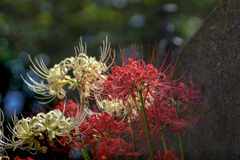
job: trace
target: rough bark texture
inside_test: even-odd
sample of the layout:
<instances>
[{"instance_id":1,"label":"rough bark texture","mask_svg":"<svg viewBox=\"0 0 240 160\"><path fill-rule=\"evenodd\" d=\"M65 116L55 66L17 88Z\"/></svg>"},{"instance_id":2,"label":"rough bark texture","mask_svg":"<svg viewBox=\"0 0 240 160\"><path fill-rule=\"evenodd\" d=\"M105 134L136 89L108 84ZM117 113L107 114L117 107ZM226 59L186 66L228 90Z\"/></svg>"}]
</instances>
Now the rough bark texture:
<instances>
[{"instance_id":1,"label":"rough bark texture","mask_svg":"<svg viewBox=\"0 0 240 160\"><path fill-rule=\"evenodd\" d=\"M179 53L179 58L178 65L176 69L176 73L182 73L183 68L187 68L190 59L190 69L195 80L197 79L199 73L200 80L204 83L206 88L211 91L210 99L205 107L204 115L196 127L189 131L183 136L184 150L186 157L191 157L192 160L197 154L197 159L202 159L205 157L212 160L240 159L240 81L240 16L240 0L222 0L213 11L196 33ZM171 146L175 147L175 150L180 150L176 147L178 142L175 138L170 140Z\"/></svg>"}]
</instances>

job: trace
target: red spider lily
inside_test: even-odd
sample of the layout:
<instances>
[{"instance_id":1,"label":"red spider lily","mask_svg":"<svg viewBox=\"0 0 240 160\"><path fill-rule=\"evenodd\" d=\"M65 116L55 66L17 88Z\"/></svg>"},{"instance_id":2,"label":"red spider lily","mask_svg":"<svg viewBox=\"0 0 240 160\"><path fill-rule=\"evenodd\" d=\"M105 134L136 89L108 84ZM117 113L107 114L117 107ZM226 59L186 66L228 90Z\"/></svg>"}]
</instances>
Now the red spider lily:
<instances>
[{"instance_id":1,"label":"red spider lily","mask_svg":"<svg viewBox=\"0 0 240 160\"><path fill-rule=\"evenodd\" d=\"M167 126L163 127L160 124L159 127L157 123L153 122L149 122L148 120L149 132L149 133L151 137L151 141L156 144L159 143L155 140L158 139L162 141L163 141L163 138L158 134L158 130L161 128L165 128ZM147 143L147 141L146 143L147 138L145 134L145 133L142 123L139 123L138 126L138 133L135 135L139 135L139 136L142 140L146 140L141 142L142 144L143 142L143 146L148 144ZM165 139L165 143L168 143L169 140L167 139ZM157 126L155 125L157 124ZM139 139L138 140L139 142Z\"/></svg>"},{"instance_id":2,"label":"red spider lily","mask_svg":"<svg viewBox=\"0 0 240 160\"><path fill-rule=\"evenodd\" d=\"M146 65L144 61L140 60L136 61L131 60L133 59L128 59L128 65L125 61L123 64L123 67L116 66L111 68L112 70L112 74L109 74L103 86L101 86L104 91L104 94L108 95L108 99L115 98L122 99L126 101L127 96L130 95L134 98L138 97L137 96L136 93L143 90L148 89L150 93L155 99L156 95L151 91L154 90L165 87L167 88L169 87L171 82L168 81L172 75L173 73L172 71L169 75L165 75L163 71L158 69L157 69L151 64ZM170 70L174 71L173 69Z\"/></svg>"},{"instance_id":3,"label":"red spider lily","mask_svg":"<svg viewBox=\"0 0 240 160\"><path fill-rule=\"evenodd\" d=\"M161 150L158 150L157 152L158 154L154 156L154 160L179 160L181 159L177 157L176 158L174 154L173 152L172 154L173 150L167 150L166 154L164 155L163 156ZM149 157L148 160L151 160L151 157Z\"/></svg>"},{"instance_id":4,"label":"red spider lily","mask_svg":"<svg viewBox=\"0 0 240 160\"><path fill-rule=\"evenodd\" d=\"M91 145L92 149L92 154L95 159L111 159L120 155L131 156L135 156L140 155L146 151L146 148L142 149L137 152L130 153L131 148L132 150L132 145L119 138L116 134L119 134L125 132L129 128L126 123L122 122L117 122L114 118L117 116L110 116L108 113L104 112L100 113L102 114L94 114L86 121L79 127L79 131L82 132L81 137L82 142L86 145Z\"/></svg>"},{"instance_id":5,"label":"red spider lily","mask_svg":"<svg viewBox=\"0 0 240 160\"><path fill-rule=\"evenodd\" d=\"M86 121L79 127L79 132L82 133L82 140L85 145L95 144L102 141L107 141L109 137L111 137L117 133L122 133L128 128L125 123L121 122L116 122L118 121L114 120L114 116L109 116L109 114L105 112L100 113L102 114L94 114Z\"/></svg>"},{"instance_id":6,"label":"red spider lily","mask_svg":"<svg viewBox=\"0 0 240 160\"><path fill-rule=\"evenodd\" d=\"M202 100L204 93L204 91L196 90L194 90L194 83L191 81L189 81L190 87L189 87L185 84L184 83L180 83L178 86L174 87L174 89L169 90L168 97L171 97L175 99L172 99L173 103L180 104L180 103L189 104L204 104L208 99L203 102Z\"/></svg>"},{"instance_id":7,"label":"red spider lily","mask_svg":"<svg viewBox=\"0 0 240 160\"><path fill-rule=\"evenodd\" d=\"M94 93L100 94L103 98L107 97L110 101L113 98L123 99L124 103L128 98L128 96L132 96L133 98L137 97L136 93L141 91L147 91L154 98L159 98L158 95L163 89L170 88L172 87L173 83L177 82L184 81L189 78L186 71L178 80L173 82L171 79L175 69L178 60L174 61L174 54L171 52L166 56L161 66L159 66L158 61L154 59L157 52L154 47L152 51L149 48L148 55L148 60L147 64L141 59L137 50L136 51L136 46L132 46L132 58L127 59L125 53L124 48L120 49L122 55L123 63L121 67L115 66L111 68L111 73L107 71L105 76L101 76L99 73L100 84L99 81L93 80L93 85L102 91L96 90Z\"/></svg>"},{"instance_id":8,"label":"red spider lily","mask_svg":"<svg viewBox=\"0 0 240 160\"><path fill-rule=\"evenodd\" d=\"M126 127L126 124L122 122L119 123L115 120L114 119L115 116L111 116L107 113L105 112L100 113L102 114L93 114L89 120L88 122L91 123L91 128L97 132L99 133L108 132L108 131L116 133L121 133L125 131L128 127Z\"/></svg>"},{"instance_id":9,"label":"red spider lily","mask_svg":"<svg viewBox=\"0 0 240 160\"><path fill-rule=\"evenodd\" d=\"M159 129L162 129L169 125L173 125L175 128L177 126L174 126L178 121L183 121L179 119L178 118L176 114L176 109L174 108L170 108L166 107L167 103L166 101L162 102L159 104L154 101L153 106L146 108L146 112L148 119L149 124L150 122L150 126L154 128L153 130L153 134L157 134Z\"/></svg>"},{"instance_id":10,"label":"red spider lily","mask_svg":"<svg viewBox=\"0 0 240 160\"><path fill-rule=\"evenodd\" d=\"M105 141L99 144L98 144L96 157L93 159L106 160L116 158L120 155L124 155L128 156L129 155L134 155L130 153L130 148L132 148L132 145L127 143L122 139L118 139L112 138L114 139L108 139L106 143Z\"/></svg>"},{"instance_id":11,"label":"red spider lily","mask_svg":"<svg viewBox=\"0 0 240 160\"><path fill-rule=\"evenodd\" d=\"M181 132L181 134L185 134L186 129L192 129L202 117L204 106L202 105L194 106L190 106L187 104L188 105L184 108L188 108L184 110L185 111L177 114L178 110L175 110L179 108L174 108L170 107L169 109L169 101L156 101L155 99L152 106L145 109L148 118L149 128L152 130L152 134L156 135L159 132L157 131L165 128L165 127L172 132L177 133Z\"/></svg>"},{"instance_id":12,"label":"red spider lily","mask_svg":"<svg viewBox=\"0 0 240 160\"><path fill-rule=\"evenodd\" d=\"M66 107L65 106L65 111L64 115L66 116L75 117L78 109L79 108L78 104L74 102L71 100L67 100ZM62 113L63 111L64 105L64 101L60 101L59 103L55 108L55 109L59 109Z\"/></svg>"},{"instance_id":13,"label":"red spider lily","mask_svg":"<svg viewBox=\"0 0 240 160\"><path fill-rule=\"evenodd\" d=\"M203 113L204 108L204 104L208 101L209 95L208 95L207 99L203 101L204 89L203 91L196 89L194 89L194 83L191 81L189 81L190 87L183 83L181 83L177 86L170 90L168 94L164 94L169 98L168 103L171 104L172 108L176 108L176 109L178 113L178 117L179 119L183 119L185 121L182 123L177 123L180 125L185 125L185 127L194 127L201 118ZM177 130L176 128L173 130Z\"/></svg>"}]
</instances>

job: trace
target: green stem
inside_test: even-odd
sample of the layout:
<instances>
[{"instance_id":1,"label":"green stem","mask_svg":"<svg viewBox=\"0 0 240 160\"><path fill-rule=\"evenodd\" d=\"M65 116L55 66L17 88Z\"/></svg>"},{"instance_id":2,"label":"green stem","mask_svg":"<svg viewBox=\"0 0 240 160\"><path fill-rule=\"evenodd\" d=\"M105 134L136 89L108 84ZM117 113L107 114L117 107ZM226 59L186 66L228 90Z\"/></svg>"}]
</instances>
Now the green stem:
<instances>
[{"instance_id":1,"label":"green stem","mask_svg":"<svg viewBox=\"0 0 240 160\"><path fill-rule=\"evenodd\" d=\"M182 143L181 133L179 131L178 135L179 143L180 148L181 160L184 160L183 148ZM175 105L176 113L177 117L179 117L177 105Z\"/></svg>"},{"instance_id":2,"label":"green stem","mask_svg":"<svg viewBox=\"0 0 240 160\"><path fill-rule=\"evenodd\" d=\"M86 150L85 147L81 147L83 148L80 148L80 150L83 156L84 160L91 160L91 157L90 159L89 155Z\"/></svg>"},{"instance_id":3,"label":"green stem","mask_svg":"<svg viewBox=\"0 0 240 160\"><path fill-rule=\"evenodd\" d=\"M163 132L162 128L160 131L163 143L165 153L166 155L167 149L167 148L165 140L163 133Z\"/></svg>"},{"instance_id":4,"label":"green stem","mask_svg":"<svg viewBox=\"0 0 240 160\"><path fill-rule=\"evenodd\" d=\"M142 93L143 92L139 91L140 101L141 101L141 105L143 116L144 117L143 120L143 126L145 131L145 135L146 134L149 147L150 155L151 155L151 159L154 160L154 155L152 146L151 142L151 138L150 137L148 125L147 120L147 118L144 105Z\"/></svg>"},{"instance_id":5,"label":"green stem","mask_svg":"<svg viewBox=\"0 0 240 160\"><path fill-rule=\"evenodd\" d=\"M182 142L181 133L178 133L179 143L180 147L181 159L182 160L184 160L184 156L183 151Z\"/></svg>"}]
</instances>

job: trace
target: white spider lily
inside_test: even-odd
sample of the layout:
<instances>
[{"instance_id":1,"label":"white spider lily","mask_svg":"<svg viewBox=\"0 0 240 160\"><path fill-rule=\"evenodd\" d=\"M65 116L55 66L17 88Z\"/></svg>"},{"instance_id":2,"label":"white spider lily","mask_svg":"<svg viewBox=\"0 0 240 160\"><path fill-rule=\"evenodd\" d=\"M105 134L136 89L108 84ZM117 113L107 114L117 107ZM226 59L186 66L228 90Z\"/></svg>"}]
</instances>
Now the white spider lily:
<instances>
[{"instance_id":1,"label":"white spider lily","mask_svg":"<svg viewBox=\"0 0 240 160\"><path fill-rule=\"evenodd\" d=\"M101 111L106 112L110 115L112 115L116 114L118 116L122 116L124 114L128 114L124 112L125 108L125 107L122 100L116 99L112 99L111 101L107 99L100 99L100 97L97 98L95 95L97 105Z\"/></svg>"},{"instance_id":2,"label":"white spider lily","mask_svg":"<svg viewBox=\"0 0 240 160\"><path fill-rule=\"evenodd\" d=\"M69 117L67 118L64 116L65 106L64 104L64 109L62 113L59 109L52 110L46 114L42 113L38 114L32 118L29 117L19 120L15 115L13 120L14 126L12 129L11 126L8 127L11 133L13 134L11 139L4 137L7 142L1 141L0 145L7 149L13 148L14 151L17 148L28 151L33 154L35 154L39 151L45 153L47 150L47 146L41 145L39 140L47 140L51 144L54 139L63 145L57 138L63 136L69 138L64 143L69 144L72 140L72 135L78 135L79 133L78 127L82 124L85 118L85 114L81 111L82 112L77 111L76 117Z\"/></svg>"},{"instance_id":3,"label":"white spider lily","mask_svg":"<svg viewBox=\"0 0 240 160\"><path fill-rule=\"evenodd\" d=\"M94 58L96 57L89 57L87 56L86 43L85 44L85 48L83 47L81 37L80 40L79 47L76 46L74 49L75 49L76 59L75 57L74 67L73 71L74 69L73 75L74 73L77 77L79 74L79 72L82 72L82 74L86 74L83 72L86 72L89 76L93 75L97 76L96 73L100 74L106 71L113 64L113 60L108 66L106 64L108 63L109 59L111 59L111 54L112 50L110 46L111 43L109 42L108 44L108 39L106 36L106 44L104 40L103 43L103 47L100 47L100 61L98 61ZM113 56L112 58L114 58L116 53L115 54L115 50L113 50Z\"/></svg>"},{"instance_id":4,"label":"white spider lily","mask_svg":"<svg viewBox=\"0 0 240 160\"><path fill-rule=\"evenodd\" d=\"M122 100L116 98L111 100L111 101L107 99L101 99L101 97L96 94L95 95L95 99L98 107L102 112L106 112L110 115L115 115L122 118L123 121L127 116L127 115L132 117L132 119L135 119L138 115L138 114L135 107L134 107L135 105L131 97L129 98L127 103L128 107L125 107Z\"/></svg>"},{"instance_id":5,"label":"white spider lily","mask_svg":"<svg viewBox=\"0 0 240 160\"><path fill-rule=\"evenodd\" d=\"M28 87L36 93L44 96L43 98L39 97L36 98L42 99L46 99L49 101L41 103L47 103L53 100L57 95L57 98L62 99L66 96L66 92L63 88L66 84L70 84L69 89L74 89L76 86L83 87L84 93L87 98L90 94L90 90L92 89L91 81L94 79L98 79L99 75L106 71L111 66L113 62L112 62L107 67L108 60L115 58L115 50L111 56L112 51L110 47L110 43L106 37L106 44L103 40L103 47L100 47L100 55L101 53L100 61L98 61L93 57L87 57L87 46L85 42L85 49L83 46L81 36L79 46L80 47L75 47L76 56L74 57L67 58L62 61L58 64L56 64L53 68L49 69L47 68L42 59L41 58L39 63L36 59L36 66L29 56L31 62L33 67L30 67L34 73L43 79L42 81L40 83L36 81L27 74L30 80L33 84L29 83L23 78L24 82L28 85ZM74 78L66 74L71 70L73 71ZM48 81L45 84L43 80Z\"/></svg>"},{"instance_id":6,"label":"white spider lily","mask_svg":"<svg viewBox=\"0 0 240 160\"><path fill-rule=\"evenodd\" d=\"M100 61L98 61L93 57L88 57L87 54L87 45L85 41L85 47L83 47L82 40L80 36L80 40L79 47L74 47L75 51L76 57L67 58L59 64L63 67L62 68L70 70L71 69L73 70L73 74L81 87L83 87L84 92L85 96L89 97L89 93L92 88L95 87L91 85L91 81L94 79L95 80L99 78L99 75L106 71L113 63L112 61L108 66L106 65L111 58L115 58L115 50L113 51L113 55L111 55L112 49L111 51L110 45L110 41L108 44L108 40L106 36L106 44L104 40L103 43L103 47L104 48L100 47Z\"/></svg>"},{"instance_id":7,"label":"white spider lily","mask_svg":"<svg viewBox=\"0 0 240 160\"><path fill-rule=\"evenodd\" d=\"M29 58L31 62L33 67L30 66L33 72L41 78L43 79L40 83L38 82L37 82L27 74L30 80L33 84L32 84L28 82L22 77L22 78L27 85L28 85L29 89L33 90L35 93L40 94L46 96L43 98L39 98L42 99L51 99L47 102L44 103L47 103L53 100L56 96L60 99L64 99L65 95L66 97L66 91L62 88L67 84L72 84L72 81L70 76L69 75L65 75L66 73L66 69L65 71L61 70L60 66L59 65L55 65L54 67L49 70L47 68L44 63L42 59L40 59L40 64L35 58L36 64L36 66L29 56ZM44 79L47 81L47 84L44 83Z\"/></svg>"}]
</instances>

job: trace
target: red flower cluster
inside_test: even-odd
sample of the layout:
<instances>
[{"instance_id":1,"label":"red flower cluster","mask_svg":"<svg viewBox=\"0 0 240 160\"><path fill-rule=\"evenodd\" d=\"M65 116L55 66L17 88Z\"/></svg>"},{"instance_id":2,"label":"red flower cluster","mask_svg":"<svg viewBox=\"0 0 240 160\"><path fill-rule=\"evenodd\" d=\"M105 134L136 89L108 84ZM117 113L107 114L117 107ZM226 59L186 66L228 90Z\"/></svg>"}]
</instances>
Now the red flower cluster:
<instances>
[{"instance_id":1,"label":"red flower cluster","mask_svg":"<svg viewBox=\"0 0 240 160\"><path fill-rule=\"evenodd\" d=\"M114 121L114 116L109 116L109 114L105 112L100 113L102 114L94 114L87 120L89 121L85 121L79 128L80 133L82 132L86 141L84 141L84 144L92 143L94 141L99 141L99 139L103 139L104 140L109 136L113 133L121 133L125 131L128 127L126 127L126 124L122 122L118 123L115 119Z\"/></svg>"},{"instance_id":2,"label":"red flower cluster","mask_svg":"<svg viewBox=\"0 0 240 160\"><path fill-rule=\"evenodd\" d=\"M122 139L118 139L114 138L113 139L109 139L98 144L96 157L93 159L102 160L107 160L115 158L120 155L133 155L130 152L130 148L132 148L132 145L127 143Z\"/></svg>"},{"instance_id":3,"label":"red flower cluster","mask_svg":"<svg viewBox=\"0 0 240 160\"><path fill-rule=\"evenodd\" d=\"M166 127L166 125L169 129L169 125L176 127L181 127L179 126L178 126L178 122L185 122L183 121L178 119L177 115L176 114L176 109L174 108L168 108L168 103L165 101L157 103L154 100L153 105L153 106L146 108L146 112L148 119L148 121L151 127L149 128L153 129L153 134L158 134L158 130L160 130Z\"/></svg>"},{"instance_id":4,"label":"red flower cluster","mask_svg":"<svg viewBox=\"0 0 240 160\"><path fill-rule=\"evenodd\" d=\"M123 100L125 106L128 106L129 96L135 99L140 103L139 96L140 91L144 97L144 103L149 123L153 124L155 125L150 126L154 128L153 133L156 134L159 128L167 126L170 124L172 126L171 131L178 133L182 130L184 134L184 129L190 126L194 126L201 118L204 107L202 100L203 94L200 90L194 90L194 83L189 80L189 75L187 71L177 80L171 80L176 66L176 62L174 63L174 54L170 53L164 60L162 64L158 69L152 65L154 58L155 50L153 50L152 54L148 60L149 64L147 64L142 60L137 60L137 52L135 46L133 46L132 59L126 60L124 50L121 51L124 62L121 67L115 66L111 68L112 72L113 73L107 72L107 78L102 78L105 83L95 84L102 90L100 94L103 98L107 96L109 100L116 98ZM190 87L185 84L189 81Z\"/></svg>"},{"instance_id":5,"label":"red flower cluster","mask_svg":"<svg viewBox=\"0 0 240 160\"><path fill-rule=\"evenodd\" d=\"M114 116L109 116L109 114L105 112L100 113L102 114L94 114L86 121L79 127L79 131L82 132L81 137L83 144L92 146L92 156L96 159L103 160L107 159L111 159L120 155L131 155L130 150L132 146L132 145L127 143L122 139L117 138L116 133L123 133L128 128L125 123L114 120Z\"/></svg>"},{"instance_id":6,"label":"red flower cluster","mask_svg":"<svg viewBox=\"0 0 240 160\"><path fill-rule=\"evenodd\" d=\"M74 102L71 100L67 100L66 107L65 106L65 111L64 115L66 116L75 117L77 113L78 108L79 108L78 104ZM59 103L55 108L55 109L59 109L62 113L63 111L64 105L64 101L60 101Z\"/></svg>"},{"instance_id":7,"label":"red flower cluster","mask_svg":"<svg viewBox=\"0 0 240 160\"><path fill-rule=\"evenodd\" d=\"M157 98L157 96L154 91L158 90L161 88L169 88L171 83L172 82L168 81L172 76L174 69L169 67L165 68L161 68L157 69L151 64L146 65L146 63L142 60L135 61L129 58L128 63L124 62L122 67L117 66L111 67L112 73L111 75L110 72L105 80L105 83L102 85L98 87L105 91L103 92L105 93L101 93L103 97L105 94L110 100L113 98L123 99L123 101L126 101L127 96L130 95L134 98L138 97L137 96L136 93L140 91L146 90L150 93L152 97ZM165 72L169 73L167 76Z\"/></svg>"},{"instance_id":8,"label":"red flower cluster","mask_svg":"<svg viewBox=\"0 0 240 160\"><path fill-rule=\"evenodd\" d=\"M158 130L169 129L171 132L184 134L187 128L195 126L202 116L205 102L202 100L204 92L194 89L194 83L189 80L189 74L187 69L180 78L176 80L171 80L176 66L177 61L174 62L174 54L172 53L166 56L161 66L153 65L155 51L154 49L148 60L148 65L142 59L138 60L136 48L134 45L132 53L132 59L126 59L124 50L121 51L123 62L122 66L115 66L111 68L111 72L106 72L107 76L102 77L99 75L102 83L94 82L94 83L102 92L98 92L103 98L107 98L110 100L117 98L123 100L125 107L136 107L137 110L142 123L140 123L138 129L140 130L139 134L144 138L144 131L149 141L149 137L146 133L149 127L149 132L151 136L158 134ZM134 103L129 104L130 99ZM189 81L190 87L186 86ZM147 122L143 123L144 118ZM141 106L145 106L144 110Z\"/></svg>"},{"instance_id":9,"label":"red flower cluster","mask_svg":"<svg viewBox=\"0 0 240 160\"><path fill-rule=\"evenodd\" d=\"M173 152L172 154L173 150L167 150L166 154L164 155L163 156L161 150L158 150L157 152L158 154L154 156L154 160L180 160L180 158L179 157L175 157L174 153ZM149 157L148 160L151 160L151 157Z\"/></svg>"},{"instance_id":10,"label":"red flower cluster","mask_svg":"<svg viewBox=\"0 0 240 160\"><path fill-rule=\"evenodd\" d=\"M186 128L195 126L197 122L201 119L204 108L204 104L207 100L204 102L202 102L203 93L199 90L194 90L193 88L194 84L191 80L190 83L191 87L187 87L185 83L180 83L177 87L169 89L168 91L163 91L162 98L157 100L155 99L152 104L152 106L145 109L148 119L148 121L151 127L149 128L153 129L153 134L157 134L158 130L166 127L169 130L175 133L179 133L181 130L184 135Z\"/></svg>"},{"instance_id":11,"label":"red flower cluster","mask_svg":"<svg viewBox=\"0 0 240 160\"><path fill-rule=\"evenodd\" d=\"M171 101L175 104L185 104L200 105L204 105L204 103L206 103L208 99L203 102L202 97L203 99L204 91L196 90L194 90L194 84L191 80L189 81L190 87L183 83L180 83L177 87L177 84L174 88L174 89L169 90L168 94L167 95L168 97L172 97ZM183 111L181 109L180 112L181 112L185 111L183 107Z\"/></svg>"}]
</instances>

